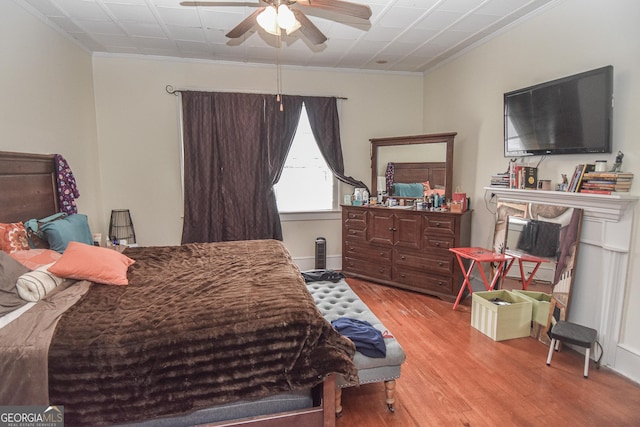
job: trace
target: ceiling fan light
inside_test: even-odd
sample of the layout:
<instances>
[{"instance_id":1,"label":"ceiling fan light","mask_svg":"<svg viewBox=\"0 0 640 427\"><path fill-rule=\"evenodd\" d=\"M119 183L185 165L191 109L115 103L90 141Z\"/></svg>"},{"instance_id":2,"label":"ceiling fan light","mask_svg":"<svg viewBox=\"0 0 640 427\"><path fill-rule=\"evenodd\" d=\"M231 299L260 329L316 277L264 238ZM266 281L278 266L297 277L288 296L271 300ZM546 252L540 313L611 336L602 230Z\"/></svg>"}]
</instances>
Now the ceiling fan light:
<instances>
[{"instance_id":1,"label":"ceiling fan light","mask_svg":"<svg viewBox=\"0 0 640 427\"><path fill-rule=\"evenodd\" d=\"M260 26L262 28L269 33L275 35L280 35L280 29L278 25L278 21L276 9L271 6L267 6L256 18L256 20Z\"/></svg>"},{"instance_id":2,"label":"ceiling fan light","mask_svg":"<svg viewBox=\"0 0 640 427\"><path fill-rule=\"evenodd\" d=\"M291 28L286 28L286 32L288 36L289 35L301 28L301 26L300 22L296 19L293 26L289 27Z\"/></svg>"},{"instance_id":3,"label":"ceiling fan light","mask_svg":"<svg viewBox=\"0 0 640 427\"><path fill-rule=\"evenodd\" d=\"M277 13L277 17L278 25L282 28L287 30L287 31L295 25L297 21L293 13L286 4L281 4L278 8Z\"/></svg>"}]
</instances>

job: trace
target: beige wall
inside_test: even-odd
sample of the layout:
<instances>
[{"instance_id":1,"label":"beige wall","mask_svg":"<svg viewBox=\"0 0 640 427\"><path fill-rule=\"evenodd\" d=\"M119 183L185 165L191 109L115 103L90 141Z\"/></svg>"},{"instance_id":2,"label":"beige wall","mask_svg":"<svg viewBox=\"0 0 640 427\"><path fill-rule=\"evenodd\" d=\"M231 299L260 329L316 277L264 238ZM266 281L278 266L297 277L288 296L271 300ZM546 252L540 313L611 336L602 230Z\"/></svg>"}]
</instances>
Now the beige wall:
<instances>
[{"instance_id":1,"label":"beige wall","mask_svg":"<svg viewBox=\"0 0 640 427\"><path fill-rule=\"evenodd\" d=\"M274 93L276 81L275 66L266 67L205 62L130 57L94 56L94 75L104 210L130 208L140 243L147 245L179 244L182 230L182 205L179 170L177 98L166 93L165 85L190 89ZM347 97L341 104L341 128L346 174L368 183L370 175L369 138L420 131L422 119L422 76L417 74L391 74L348 72L294 68L283 68L282 73L283 93ZM284 241L295 258L313 257L316 236L326 236L328 256L337 255L341 252L341 225L339 220L287 222L283 224ZM352 193L352 187L343 186L343 192Z\"/></svg>"},{"instance_id":2,"label":"beige wall","mask_svg":"<svg viewBox=\"0 0 640 427\"><path fill-rule=\"evenodd\" d=\"M424 115L424 130L428 132L450 130L459 132L455 149L454 184L471 194L474 211L472 245L491 247L494 213L487 207L484 187L489 185L491 174L507 170L508 160L503 157L502 96L504 92L610 64L614 66L615 109L614 114L614 153L621 149L624 153L624 169L637 173L640 162L640 146L637 141L640 130L640 28L640 3L634 0L595 1L567 0L558 3L531 19L425 76ZM640 302L640 264L637 231L634 231L630 269L627 284L628 294L625 300L623 335L625 344L640 356L640 333L635 325L640 324L640 312L636 308ZM538 176L558 182L561 173L570 173L577 163L599 159L614 160L616 154L548 156L540 165ZM635 183L631 194L640 195L640 185Z\"/></svg>"},{"instance_id":3,"label":"beige wall","mask_svg":"<svg viewBox=\"0 0 640 427\"><path fill-rule=\"evenodd\" d=\"M98 216L100 205L95 117L91 60L91 55L12 2L2 1L0 7L0 120L0 150L8 151L62 154L68 161L78 182L81 196L78 200L79 210L89 216L92 228L100 228Z\"/></svg>"}]
</instances>

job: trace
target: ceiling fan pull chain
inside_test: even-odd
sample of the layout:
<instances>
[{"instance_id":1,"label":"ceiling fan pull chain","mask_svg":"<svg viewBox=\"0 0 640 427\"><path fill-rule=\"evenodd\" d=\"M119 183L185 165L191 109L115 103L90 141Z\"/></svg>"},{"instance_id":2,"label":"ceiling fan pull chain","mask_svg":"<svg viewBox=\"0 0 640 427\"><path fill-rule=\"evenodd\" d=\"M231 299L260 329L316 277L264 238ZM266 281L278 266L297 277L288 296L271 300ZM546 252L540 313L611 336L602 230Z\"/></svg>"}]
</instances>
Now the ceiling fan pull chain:
<instances>
[{"instance_id":1,"label":"ceiling fan pull chain","mask_svg":"<svg viewBox=\"0 0 640 427\"><path fill-rule=\"evenodd\" d=\"M277 37L277 49L276 53L277 57L276 63L277 69L277 97L276 99L280 104L279 108L282 113L283 109L283 104L281 94L282 90L281 71L280 60L281 38L281 33Z\"/></svg>"}]
</instances>

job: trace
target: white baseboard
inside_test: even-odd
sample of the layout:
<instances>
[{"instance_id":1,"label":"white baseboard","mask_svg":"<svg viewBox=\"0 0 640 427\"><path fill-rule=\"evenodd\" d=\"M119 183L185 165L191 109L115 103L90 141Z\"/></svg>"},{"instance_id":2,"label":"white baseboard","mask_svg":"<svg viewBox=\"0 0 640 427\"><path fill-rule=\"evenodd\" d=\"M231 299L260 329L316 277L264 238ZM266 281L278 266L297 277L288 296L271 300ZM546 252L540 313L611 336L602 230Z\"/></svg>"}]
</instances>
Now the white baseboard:
<instances>
[{"instance_id":1,"label":"white baseboard","mask_svg":"<svg viewBox=\"0 0 640 427\"><path fill-rule=\"evenodd\" d=\"M620 344L616 347L615 366L608 366L613 370L633 381L640 384L640 355L638 351L625 346L624 344Z\"/></svg>"},{"instance_id":2,"label":"white baseboard","mask_svg":"<svg viewBox=\"0 0 640 427\"><path fill-rule=\"evenodd\" d=\"M299 258L295 258L293 259L296 264L301 271L315 270L315 257L301 257ZM341 263L342 259L341 255L328 255L326 262L326 269L339 270L341 269Z\"/></svg>"}]
</instances>

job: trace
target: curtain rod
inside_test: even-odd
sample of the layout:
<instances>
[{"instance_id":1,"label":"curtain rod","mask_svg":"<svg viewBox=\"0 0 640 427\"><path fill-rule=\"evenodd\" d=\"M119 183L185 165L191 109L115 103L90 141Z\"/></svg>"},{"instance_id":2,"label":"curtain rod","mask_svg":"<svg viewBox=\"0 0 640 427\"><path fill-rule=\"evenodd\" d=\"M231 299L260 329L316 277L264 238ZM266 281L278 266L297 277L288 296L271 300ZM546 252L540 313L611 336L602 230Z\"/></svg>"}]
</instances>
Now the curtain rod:
<instances>
[{"instance_id":1,"label":"curtain rod","mask_svg":"<svg viewBox=\"0 0 640 427\"><path fill-rule=\"evenodd\" d=\"M179 92L187 91L187 89L176 89L171 85L167 85L165 88L165 89L168 94L172 94L176 96L177 96ZM336 96L335 98L337 99L344 100L349 100L347 99L349 98ZM287 94L282 94L285 95Z\"/></svg>"}]
</instances>

